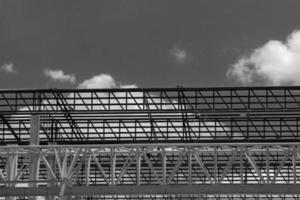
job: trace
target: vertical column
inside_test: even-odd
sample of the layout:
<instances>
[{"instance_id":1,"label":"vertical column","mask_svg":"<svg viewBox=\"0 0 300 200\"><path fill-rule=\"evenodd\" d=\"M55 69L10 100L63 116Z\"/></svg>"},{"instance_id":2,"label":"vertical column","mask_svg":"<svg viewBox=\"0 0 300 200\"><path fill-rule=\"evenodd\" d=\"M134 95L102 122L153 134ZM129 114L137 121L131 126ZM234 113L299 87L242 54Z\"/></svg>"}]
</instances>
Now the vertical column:
<instances>
[{"instance_id":1,"label":"vertical column","mask_svg":"<svg viewBox=\"0 0 300 200\"><path fill-rule=\"evenodd\" d=\"M91 154L89 153L84 153L86 154L84 159L86 159L85 162L85 167L86 171L85 178L86 178L85 182L86 186L89 186L90 168L91 162Z\"/></svg>"},{"instance_id":2,"label":"vertical column","mask_svg":"<svg viewBox=\"0 0 300 200\"><path fill-rule=\"evenodd\" d=\"M30 146L34 146L39 145L39 139L40 121L40 116L37 114L33 114L32 116L31 114L30 131ZM32 152L32 154L30 157L30 181L35 181L38 179L39 165L39 154L37 148L36 151ZM29 184L29 187L37 187L37 184L33 182ZM35 197L31 197L30 199L36 199Z\"/></svg>"},{"instance_id":3,"label":"vertical column","mask_svg":"<svg viewBox=\"0 0 300 200\"><path fill-rule=\"evenodd\" d=\"M39 145L39 138L40 122L40 115L38 114L33 114L32 116L31 114L30 130L30 145Z\"/></svg>"},{"instance_id":4,"label":"vertical column","mask_svg":"<svg viewBox=\"0 0 300 200\"><path fill-rule=\"evenodd\" d=\"M268 185L270 182L270 155L269 146L266 146L266 167L267 181L266 181Z\"/></svg>"},{"instance_id":5,"label":"vertical column","mask_svg":"<svg viewBox=\"0 0 300 200\"><path fill-rule=\"evenodd\" d=\"M189 185L192 185L192 180L193 182L192 177L192 163L193 165L192 161L192 157L191 148L188 148L188 156L187 154L188 158L188 179Z\"/></svg>"},{"instance_id":6,"label":"vertical column","mask_svg":"<svg viewBox=\"0 0 300 200\"><path fill-rule=\"evenodd\" d=\"M56 153L52 152L48 154L47 157L48 162L51 168L54 173L56 172L56 161L55 154ZM48 183L47 182L47 187L54 187L55 185L54 181L53 183L52 181L56 180L55 179L50 171L49 169L47 172L47 180L51 181ZM47 196L46 199L49 200L53 200L56 198L53 196ZM51 145L55 145L55 143L51 143Z\"/></svg>"},{"instance_id":7,"label":"vertical column","mask_svg":"<svg viewBox=\"0 0 300 200\"><path fill-rule=\"evenodd\" d=\"M241 159L239 159L240 165L240 184L244 184L244 173L243 168L244 162L243 164L244 160L244 151L241 145L239 148L240 154L239 158Z\"/></svg>"},{"instance_id":8,"label":"vertical column","mask_svg":"<svg viewBox=\"0 0 300 200\"><path fill-rule=\"evenodd\" d=\"M138 186L140 185L141 171L141 156L140 149L138 148L135 150L137 151L137 155L135 156L137 156L136 163L136 182Z\"/></svg>"},{"instance_id":9,"label":"vertical column","mask_svg":"<svg viewBox=\"0 0 300 200\"><path fill-rule=\"evenodd\" d=\"M219 183L218 182L218 157L217 146L215 146L214 149L214 172L215 184Z\"/></svg>"},{"instance_id":10,"label":"vertical column","mask_svg":"<svg viewBox=\"0 0 300 200\"><path fill-rule=\"evenodd\" d=\"M11 149L8 156L7 161L7 175L6 177L7 181L14 181L17 175L18 156L19 155L15 154L14 149ZM6 200L16 200L16 197L6 197ZM8 182L7 187L15 187L15 184L11 183L9 183Z\"/></svg>"},{"instance_id":11,"label":"vertical column","mask_svg":"<svg viewBox=\"0 0 300 200\"><path fill-rule=\"evenodd\" d=\"M293 154L292 159L293 177L293 184L296 184L297 182L297 172L296 174L297 170L296 172L297 166L297 159L296 161L297 157L297 153L296 146L293 146Z\"/></svg>"},{"instance_id":12,"label":"vertical column","mask_svg":"<svg viewBox=\"0 0 300 200\"><path fill-rule=\"evenodd\" d=\"M162 184L165 185L167 184L166 168L166 153L164 147L161 154L162 158Z\"/></svg>"},{"instance_id":13,"label":"vertical column","mask_svg":"<svg viewBox=\"0 0 300 200\"><path fill-rule=\"evenodd\" d=\"M110 163L111 165L111 169L110 174L111 172L111 185L114 185L115 183L115 176L116 160L116 153L113 151L115 151L114 148L111 148L111 159Z\"/></svg>"}]
</instances>

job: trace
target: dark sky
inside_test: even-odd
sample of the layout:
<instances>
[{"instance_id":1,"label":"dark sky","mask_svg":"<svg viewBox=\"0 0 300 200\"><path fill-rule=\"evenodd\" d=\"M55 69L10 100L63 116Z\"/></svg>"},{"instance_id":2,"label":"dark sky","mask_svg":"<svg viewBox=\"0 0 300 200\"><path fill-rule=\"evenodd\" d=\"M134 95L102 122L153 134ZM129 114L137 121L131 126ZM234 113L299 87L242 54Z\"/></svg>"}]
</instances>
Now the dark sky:
<instances>
[{"instance_id":1,"label":"dark sky","mask_svg":"<svg viewBox=\"0 0 300 200\"><path fill-rule=\"evenodd\" d=\"M116 80L126 84L136 84L140 87L175 87L179 85L189 87L228 86L234 86L239 84L225 77L228 67L244 54L272 39L285 40L286 36L294 30L300 29L300 0L169 0L79 0L0 0L0 65L7 63L13 63L18 73L10 73L0 72L0 88L19 88L76 87L76 85L54 83L45 78L42 71L46 68L53 69L62 69L66 74L75 73L78 83L93 76L100 74L110 74ZM186 60L179 62L170 53L175 48L185 51Z\"/></svg>"}]
</instances>

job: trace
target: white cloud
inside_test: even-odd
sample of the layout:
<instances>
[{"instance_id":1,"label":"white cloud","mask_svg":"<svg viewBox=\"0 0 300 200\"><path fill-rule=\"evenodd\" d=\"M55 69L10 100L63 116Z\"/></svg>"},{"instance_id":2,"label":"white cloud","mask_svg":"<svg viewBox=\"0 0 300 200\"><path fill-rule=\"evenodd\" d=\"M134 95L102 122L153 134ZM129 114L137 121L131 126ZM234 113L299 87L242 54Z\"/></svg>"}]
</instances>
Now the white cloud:
<instances>
[{"instance_id":1,"label":"white cloud","mask_svg":"<svg viewBox=\"0 0 300 200\"><path fill-rule=\"evenodd\" d=\"M266 43L262 46L256 49L249 55L245 55L240 58L236 63L231 66L227 72L228 77L234 78L245 85L250 84L282 85L300 85L300 31L294 31L288 36L286 41L284 42L276 40L271 40Z\"/></svg>"},{"instance_id":2,"label":"white cloud","mask_svg":"<svg viewBox=\"0 0 300 200\"><path fill-rule=\"evenodd\" d=\"M120 88L138 88L137 85L133 84L129 85L120 85Z\"/></svg>"},{"instance_id":3,"label":"white cloud","mask_svg":"<svg viewBox=\"0 0 300 200\"><path fill-rule=\"evenodd\" d=\"M16 71L15 67L13 63L6 63L1 66L1 70L6 72L9 73L16 73Z\"/></svg>"},{"instance_id":4,"label":"white cloud","mask_svg":"<svg viewBox=\"0 0 300 200\"><path fill-rule=\"evenodd\" d=\"M170 49L169 53L170 55L175 61L176 62L180 64L181 64L185 63L188 59L188 54L186 50L175 45L174 47Z\"/></svg>"},{"instance_id":5,"label":"white cloud","mask_svg":"<svg viewBox=\"0 0 300 200\"><path fill-rule=\"evenodd\" d=\"M51 79L56 82L64 82L75 83L76 81L75 75L73 74L66 74L61 70L55 70L45 69L44 72L45 75Z\"/></svg>"},{"instance_id":6,"label":"white cloud","mask_svg":"<svg viewBox=\"0 0 300 200\"><path fill-rule=\"evenodd\" d=\"M99 75L93 76L93 77L84 81L78 85L78 88L81 89L95 89L100 88L98 89L111 88L137 88L137 86L135 85L123 85L119 83L116 82L111 75L107 74L101 74Z\"/></svg>"}]
</instances>

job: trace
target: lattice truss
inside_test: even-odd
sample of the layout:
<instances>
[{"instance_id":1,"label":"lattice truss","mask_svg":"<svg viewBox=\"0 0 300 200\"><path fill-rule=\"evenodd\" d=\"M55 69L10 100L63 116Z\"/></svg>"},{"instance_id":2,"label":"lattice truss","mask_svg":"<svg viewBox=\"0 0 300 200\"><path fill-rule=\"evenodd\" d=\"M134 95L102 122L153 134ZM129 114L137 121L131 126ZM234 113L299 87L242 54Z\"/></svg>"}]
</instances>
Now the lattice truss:
<instances>
[{"instance_id":1,"label":"lattice truss","mask_svg":"<svg viewBox=\"0 0 300 200\"><path fill-rule=\"evenodd\" d=\"M100 195L149 194L153 193L162 194L166 193L193 194L201 194L201 188L203 193L211 194L216 193L238 193L251 192L251 188L239 187L239 185L252 185L258 193L278 193L282 194L289 193L299 194L299 156L299 146L294 144L282 146L278 144L270 145L243 145L229 144L209 145L205 144L197 145L188 144L182 145L129 145L111 146L107 145L71 146L10 147L1 147L1 166L0 176L2 181L0 190L3 195L23 195L28 196L33 193L40 196L47 195ZM38 165L37 176L35 180L30 180L33 175L31 169L35 167L31 161L34 155L40 160ZM226 186L220 188L216 187L212 190L205 186ZM19 187L19 189L8 190L12 187ZM184 187L176 187L177 184ZM33 187L32 191L27 187ZM38 190L34 189L39 186Z\"/></svg>"},{"instance_id":2,"label":"lattice truss","mask_svg":"<svg viewBox=\"0 0 300 200\"><path fill-rule=\"evenodd\" d=\"M52 200L54 196L93 199L163 199L172 198L179 199L226 198L230 199L251 198L297 199L299 192L299 133L300 87L262 87L257 88L212 88L136 89L88 90L0 90L0 186L0 196L51 196Z\"/></svg>"},{"instance_id":3,"label":"lattice truss","mask_svg":"<svg viewBox=\"0 0 300 200\"><path fill-rule=\"evenodd\" d=\"M277 145L240 145L232 144L228 147L226 144L212 145L203 144L199 145L188 144L184 145L176 144L174 145L122 145L114 146L104 145L74 146L51 146L29 147L1 147L1 167L0 176L2 180L11 181L8 185L28 183L30 175L28 170L32 167L30 161L31 157L36 154L40 160L38 176L39 184L44 185L49 182L54 182L60 184L71 182L73 186L92 185L149 185L192 184L255 184L278 183L292 184L299 183L299 174L300 166L297 165L300 157L298 145L291 145L285 146ZM9 166L15 166L15 168L7 167ZM2 181L2 185L7 184Z\"/></svg>"},{"instance_id":4,"label":"lattice truss","mask_svg":"<svg viewBox=\"0 0 300 200\"><path fill-rule=\"evenodd\" d=\"M6 144L11 143L28 144L30 132L30 114L37 113L41 115L41 122L40 139L41 143L55 142L62 143L95 143L124 142L166 142L182 140L187 141L201 141L205 139L210 140L214 139L227 141L228 138L253 140L270 139L298 139L299 129L300 88L295 87L286 87L282 88L226 88L186 89L182 88L174 89L143 89L99 90L48 90L0 91L0 115L1 143Z\"/></svg>"}]
</instances>

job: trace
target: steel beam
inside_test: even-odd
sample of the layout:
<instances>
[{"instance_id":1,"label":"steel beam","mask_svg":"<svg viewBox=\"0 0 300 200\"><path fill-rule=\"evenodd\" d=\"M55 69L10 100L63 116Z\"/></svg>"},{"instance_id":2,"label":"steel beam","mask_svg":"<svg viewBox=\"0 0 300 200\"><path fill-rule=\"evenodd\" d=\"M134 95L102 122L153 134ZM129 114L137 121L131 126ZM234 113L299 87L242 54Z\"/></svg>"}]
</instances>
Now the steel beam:
<instances>
[{"instance_id":1,"label":"steel beam","mask_svg":"<svg viewBox=\"0 0 300 200\"><path fill-rule=\"evenodd\" d=\"M31 116L30 127L30 146L35 146L39 145L40 129L40 115L36 114L35 114ZM39 152L34 150L34 151L31 152L30 159L30 164L29 162L30 167L29 171L30 175L30 180L33 181L38 180L39 171L40 163L39 165L40 159ZM29 186L32 187L37 187L36 183L30 183ZM36 199L35 197L31 197L30 200L32 200Z\"/></svg>"},{"instance_id":2,"label":"steel beam","mask_svg":"<svg viewBox=\"0 0 300 200\"><path fill-rule=\"evenodd\" d=\"M188 195L232 195L237 194L260 195L281 195L290 194L299 195L300 193L299 186L294 184L260 185L262 184L244 185L233 185L169 185L165 186L159 185L135 186L108 186L110 187L102 186L79 186L67 187L65 191L65 196L92 195L148 195L152 194L159 195ZM59 194L60 188L58 187L42 187L38 188L34 187L20 187L16 188L0 188L0 196L48 196L46 195L56 196Z\"/></svg>"}]
</instances>

